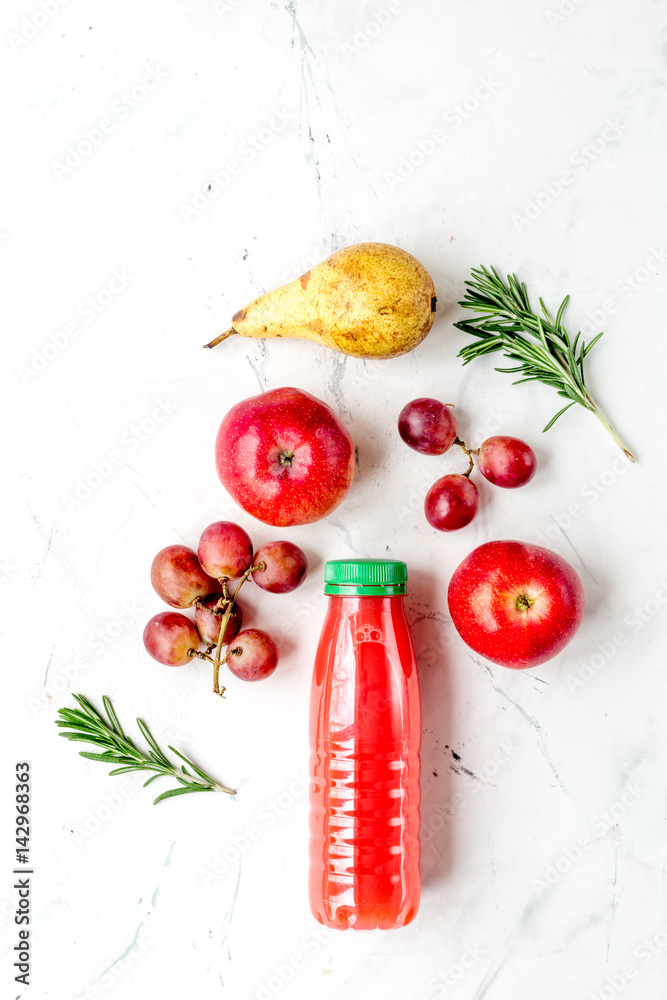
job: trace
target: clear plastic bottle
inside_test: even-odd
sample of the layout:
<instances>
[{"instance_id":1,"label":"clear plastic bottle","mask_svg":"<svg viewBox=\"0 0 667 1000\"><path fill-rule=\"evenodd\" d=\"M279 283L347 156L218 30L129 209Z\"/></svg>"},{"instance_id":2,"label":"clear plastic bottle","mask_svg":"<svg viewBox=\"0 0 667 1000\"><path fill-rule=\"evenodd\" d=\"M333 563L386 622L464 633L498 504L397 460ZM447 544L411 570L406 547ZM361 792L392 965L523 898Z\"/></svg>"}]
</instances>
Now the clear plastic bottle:
<instances>
[{"instance_id":1,"label":"clear plastic bottle","mask_svg":"<svg viewBox=\"0 0 667 1000\"><path fill-rule=\"evenodd\" d=\"M413 646L403 604L407 580L407 564L391 560L333 560L325 565L325 593L330 595L314 667L310 711L311 781L310 788L310 858L309 891L311 909L316 919L329 927L343 929L400 928L416 916L420 897L420 775L421 709L418 677Z\"/></svg>"}]
</instances>

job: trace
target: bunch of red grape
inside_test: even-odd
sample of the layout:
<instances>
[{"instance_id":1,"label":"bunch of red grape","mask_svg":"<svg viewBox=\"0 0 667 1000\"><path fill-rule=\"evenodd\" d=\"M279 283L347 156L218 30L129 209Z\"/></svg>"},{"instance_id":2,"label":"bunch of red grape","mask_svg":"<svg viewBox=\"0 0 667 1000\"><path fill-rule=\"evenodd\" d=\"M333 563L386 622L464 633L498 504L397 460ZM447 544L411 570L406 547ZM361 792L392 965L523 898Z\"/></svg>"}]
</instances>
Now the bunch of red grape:
<instances>
[{"instance_id":1,"label":"bunch of red grape","mask_svg":"<svg viewBox=\"0 0 667 1000\"><path fill-rule=\"evenodd\" d=\"M278 650L272 638L264 630L251 628L241 631L243 612L236 598L242 585L250 578L263 590L273 593L287 593L297 588L306 576L308 566L305 553L290 541L276 541L262 544L253 555L253 544L245 530L234 522L220 521L208 526L202 533L197 552L182 544L169 545L156 554L151 567L151 582L158 595L173 608L194 608L194 621L179 612L163 612L150 619L143 632L144 647L153 658L168 666L182 666L195 656L213 663L213 693L224 694L219 684L219 669L224 663L238 679L253 681L268 677L277 667ZM233 580L235 584L231 593L229 587Z\"/></svg>"},{"instance_id":2,"label":"bunch of red grape","mask_svg":"<svg viewBox=\"0 0 667 1000\"><path fill-rule=\"evenodd\" d=\"M447 474L436 481L426 495L424 506L426 519L432 527L442 531L450 531L465 527L475 516L479 506L479 491L469 477L474 467L473 454L477 457L478 470L490 483L503 488L517 488L527 483L534 476L536 464L535 454L528 444L518 438L502 435L487 438L478 449L468 449L458 435L457 420L450 406L432 398L420 397L406 404L399 414L398 423L399 434L405 443L418 452L431 455L441 455L454 444L459 444L469 459L469 468L464 474Z\"/></svg>"}]
</instances>

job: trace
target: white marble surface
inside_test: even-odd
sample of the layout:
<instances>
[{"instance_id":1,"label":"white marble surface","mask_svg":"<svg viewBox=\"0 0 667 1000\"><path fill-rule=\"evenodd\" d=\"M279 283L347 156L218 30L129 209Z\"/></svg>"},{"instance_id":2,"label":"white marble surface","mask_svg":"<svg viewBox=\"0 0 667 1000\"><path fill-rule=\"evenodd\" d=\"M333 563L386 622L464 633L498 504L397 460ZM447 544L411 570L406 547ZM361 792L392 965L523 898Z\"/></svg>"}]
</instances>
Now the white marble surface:
<instances>
[{"instance_id":1,"label":"white marble surface","mask_svg":"<svg viewBox=\"0 0 667 1000\"><path fill-rule=\"evenodd\" d=\"M583 0L319 3L9 0L0 13L4 199L0 214L4 380L2 592L4 609L1 899L4 997L21 993L11 967L16 936L10 821L14 761L29 759L33 775L32 998L344 998L495 1000L663 1000L667 995L665 633L667 614L664 469L667 51L664 3ZM424 886L419 918L402 932L326 933L310 918L307 901L307 711L311 665L322 613L321 572L325 558L353 555L406 557L411 571L410 607L423 687ZM170 672L149 660L140 643L144 620L161 609L147 578L153 553L172 541L194 544L207 522L236 517L260 544L277 534L236 509L216 479L211 447L221 416L236 400L279 385L299 385L335 407L359 445L359 474L345 504L328 520L288 533L311 557L310 578L292 597L248 594L249 618L283 636L280 670L260 687L230 682L226 702L212 697L204 664ZM296 275L335 249L362 240L394 242L415 254L434 276L440 302L433 331L415 352L383 364L364 364L306 343L231 341L209 353L200 350L250 298ZM547 544L571 562L583 579L589 607L578 637L558 659L525 674L477 664L453 632L444 599L451 570L476 543L503 536ZM552 304L570 292L569 323L607 331L590 359L589 382L640 459L630 467L591 414L571 411L544 437L539 433L559 402L545 386L514 386L484 361L462 369L455 353L468 338L453 329L464 278L480 262L516 272ZM455 455L431 460L405 449L394 428L399 408L415 395L433 395L457 405L463 434L473 445L496 430L527 438L539 453L540 471L529 487L510 495L482 485L483 509L470 528L448 537L427 528L420 499L436 477L461 465ZM57 737L53 718L74 692L111 696L122 720L142 716L161 740L175 744L239 790L237 797L195 796L153 806L138 777L112 778ZM67 499L90 476L96 485L80 503ZM97 141L77 164L67 149Z\"/></svg>"}]
</instances>

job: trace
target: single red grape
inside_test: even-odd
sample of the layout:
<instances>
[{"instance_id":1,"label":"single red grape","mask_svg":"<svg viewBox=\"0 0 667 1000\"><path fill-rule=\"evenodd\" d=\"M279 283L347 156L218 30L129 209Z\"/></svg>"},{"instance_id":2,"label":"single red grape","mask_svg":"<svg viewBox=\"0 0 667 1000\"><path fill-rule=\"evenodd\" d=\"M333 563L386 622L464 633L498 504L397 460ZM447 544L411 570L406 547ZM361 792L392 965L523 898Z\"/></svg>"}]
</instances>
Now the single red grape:
<instances>
[{"instance_id":1,"label":"single red grape","mask_svg":"<svg viewBox=\"0 0 667 1000\"><path fill-rule=\"evenodd\" d=\"M401 411L398 418L398 430L403 441L418 452L431 455L440 455L449 449L456 439L458 432L456 416L450 408L436 399L425 397L419 397L406 404Z\"/></svg>"},{"instance_id":2,"label":"single red grape","mask_svg":"<svg viewBox=\"0 0 667 1000\"><path fill-rule=\"evenodd\" d=\"M155 659L161 663L169 666L179 666L188 663L190 658L187 652L191 649L197 650L201 642L200 636L192 621L185 616L177 612L161 612L149 620L145 627L143 634L143 642L148 653Z\"/></svg>"},{"instance_id":3,"label":"single red grape","mask_svg":"<svg viewBox=\"0 0 667 1000\"><path fill-rule=\"evenodd\" d=\"M193 550L183 544L174 544L164 548L154 557L151 568L151 582L158 595L170 606L180 608L191 607L197 597L203 597L220 586L217 582L206 574Z\"/></svg>"},{"instance_id":4,"label":"single red grape","mask_svg":"<svg viewBox=\"0 0 667 1000\"><path fill-rule=\"evenodd\" d=\"M448 474L436 481L427 493L424 504L425 516L430 525L439 530L444 531L456 530L465 526L473 519L477 512L479 504L479 494L476 486L467 476L460 474Z\"/></svg>"},{"instance_id":5,"label":"single red grape","mask_svg":"<svg viewBox=\"0 0 667 1000\"><path fill-rule=\"evenodd\" d=\"M233 579L239 578L252 565L253 547L250 537L242 527L230 521L219 521L208 526L202 533L199 544L198 555L202 566L209 575L219 580L224 578Z\"/></svg>"},{"instance_id":6,"label":"single red grape","mask_svg":"<svg viewBox=\"0 0 667 1000\"><path fill-rule=\"evenodd\" d=\"M265 631L258 629L249 629L239 632L234 641L234 646L229 652L226 663L232 673L241 680L254 681L262 679L273 673L277 665L278 659L278 649L272 638Z\"/></svg>"},{"instance_id":7,"label":"single red grape","mask_svg":"<svg viewBox=\"0 0 667 1000\"><path fill-rule=\"evenodd\" d=\"M520 439L508 436L500 435L486 439L479 449L478 462L479 471L488 481L497 486L505 488L515 488L524 485L533 477L536 467L536 457L529 445Z\"/></svg>"},{"instance_id":8,"label":"single red grape","mask_svg":"<svg viewBox=\"0 0 667 1000\"><path fill-rule=\"evenodd\" d=\"M195 622L203 641L207 643L218 643L222 618L208 609L213 608L222 595L218 593L213 593L202 599L203 608L199 603L195 608ZM240 630L242 622L242 610L236 601L232 608L231 614L226 627L223 643L228 644Z\"/></svg>"},{"instance_id":9,"label":"single red grape","mask_svg":"<svg viewBox=\"0 0 667 1000\"><path fill-rule=\"evenodd\" d=\"M252 574L252 579L261 589L274 593L286 593L294 590L301 584L307 572L308 566L307 559L304 552L296 545L288 541L276 541L266 543L257 550L253 559L254 565L258 567Z\"/></svg>"}]
</instances>

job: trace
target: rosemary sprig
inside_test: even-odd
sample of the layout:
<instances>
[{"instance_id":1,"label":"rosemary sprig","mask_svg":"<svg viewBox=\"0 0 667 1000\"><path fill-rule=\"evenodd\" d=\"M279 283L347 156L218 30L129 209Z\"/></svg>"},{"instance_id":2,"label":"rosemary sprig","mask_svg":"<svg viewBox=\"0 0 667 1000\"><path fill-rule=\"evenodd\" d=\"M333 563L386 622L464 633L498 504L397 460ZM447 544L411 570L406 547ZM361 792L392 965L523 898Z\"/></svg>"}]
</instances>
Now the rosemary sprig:
<instances>
[{"instance_id":1,"label":"rosemary sprig","mask_svg":"<svg viewBox=\"0 0 667 1000\"><path fill-rule=\"evenodd\" d=\"M507 275L507 285L495 268L472 269L473 280L467 281L466 297L458 304L479 314L472 319L455 323L455 327L474 336L476 340L459 350L464 366L477 357L500 350L510 361L517 362L516 367L496 368L498 372L519 373L523 376L512 384L539 381L554 388L558 395L570 401L542 429L547 431L564 412L577 403L594 413L631 462L636 460L585 387L584 360L603 334L599 332L588 344L582 340L580 331L572 341L561 321L570 296L564 297L554 320L540 297L541 315L533 311L524 282L520 283L515 274Z\"/></svg>"},{"instance_id":2,"label":"rosemary sprig","mask_svg":"<svg viewBox=\"0 0 667 1000\"><path fill-rule=\"evenodd\" d=\"M167 748L183 760L188 767L171 763L160 748L141 719L136 720L140 730L151 748L147 753L138 748L124 732L108 697L102 696L108 722L83 695L73 694L81 709L61 708L57 713L62 717L56 720L56 725L64 729L59 735L74 741L83 741L98 747L104 752L98 753L80 751L81 757L117 765L108 775L116 775L134 771L155 771L144 783L144 787L160 776L173 776L180 786L163 792L154 800L154 804L172 796L201 791L221 791L234 795L235 791L217 782L171 745Z\"/></svg>"}]
</instances>

